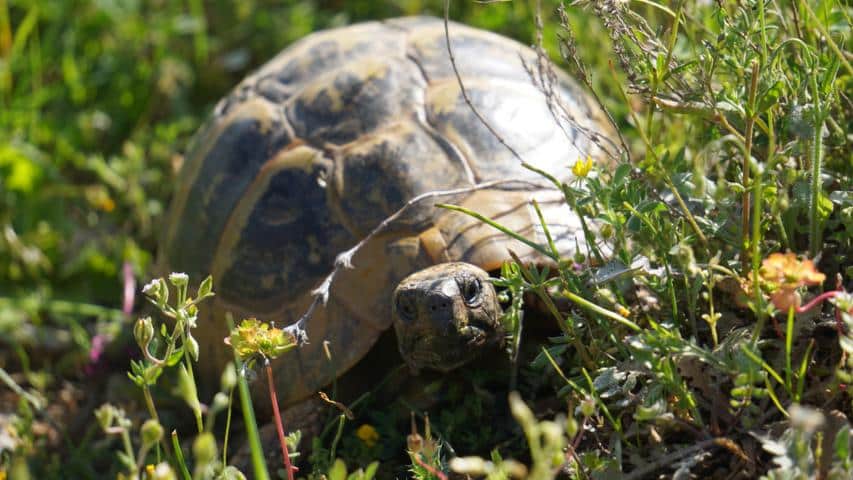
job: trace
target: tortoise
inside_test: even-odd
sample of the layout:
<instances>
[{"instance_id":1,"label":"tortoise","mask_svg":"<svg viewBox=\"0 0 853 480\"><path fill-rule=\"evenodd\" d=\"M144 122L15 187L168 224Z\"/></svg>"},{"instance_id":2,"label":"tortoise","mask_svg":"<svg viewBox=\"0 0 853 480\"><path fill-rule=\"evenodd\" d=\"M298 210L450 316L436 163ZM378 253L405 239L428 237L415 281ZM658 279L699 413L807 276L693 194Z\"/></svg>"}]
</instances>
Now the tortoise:
<instances>
[{"instance_id":1,"label":"tortoise","mask_svg":"<svg viewBox=\"0 0 853 480\"><path fill-rule=\"evenodd\" d=\"M555 69L542 78L534 50L496 34L450 22L449 36L468 104L449 58L443 19L416 17L370 22L314 33L289 47L249 76L215 107L209 120L195 136L182 167L160 247L166 268L199 277L211 273L217 284L217 296L201 313L197 334L202 354L202 379L214 380L231 353L221 344L227 333L225 314L273 320L279 325L296 323L312 303L315 289L334 268L337 255L366 239L351 260L352 268L341 270L328 290L328 299L303 323L309 342L278 359L274 366L280 402L286 406L298 403L349 370L373 347L380 335L394 325L402 357L415 371L423 368L444 371L458 367L480 352L501 344L500 307L488 275L508 260L511 249L524 261L546 262L535 250L462 213L435 207L437 201L456 203L489 217L541 244L546 238L531 201L536 198L558 250L568 256L584 243L579 218L566 206L560 191L523 166L511 148L528 163L567 182L572 180L571 166L582 156L603 157L602 140L610 130L600 109L569 75Z\"/></svg>"}]
</instances>

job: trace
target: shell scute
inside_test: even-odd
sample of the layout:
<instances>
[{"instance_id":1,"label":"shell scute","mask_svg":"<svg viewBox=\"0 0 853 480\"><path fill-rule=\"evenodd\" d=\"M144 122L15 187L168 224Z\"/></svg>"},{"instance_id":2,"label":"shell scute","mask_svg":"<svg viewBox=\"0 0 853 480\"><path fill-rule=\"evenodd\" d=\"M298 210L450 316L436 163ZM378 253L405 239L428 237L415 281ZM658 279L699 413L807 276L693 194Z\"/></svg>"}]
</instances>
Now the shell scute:
<instances>
[{"instance_id":1,"label":"shell scute","mask_svg":"<svg viewBox=\"0 0 853 480\"><path fill-rule=\"evenodd\" d=\"M576 160L580 152L594 148L590 139L584 136L581 129L592 125L592 119L582 117L577 124L563 118L561 108L555 104L552 111L542 93L533 85L487 78L466 81L466 90L477 111L485 117L491 127L526 161L546 171L560 173ZM457 145L466 157L470 159L473 171L479 178L488 180L506 178L537 180L541 178L536 173L518 167L518 160L482 122L467 105L455 80L446 81L429 86L426 96L426 113L428 121L439 133ZM537 128L519 128L520 125L537 125ZM505 99L511 96L518 100L510 102ZM555 115L561 122L554 121Z\"/></svg>"},{"instance_id":2,"label":"shell scute","mask_svg":"<svg viewBox=\"0 0 853 480\"><path fill-rule=\"evenodd\" d=\"M179 191L176 200L183 200L181 220L172 224L174 238L180 242L172 242L167 253L169 262L173 269L197 275L208 272L213 253L217 251L219 239L229 218L226 212L230 212L240 200L272 152L290 141L280 122L265 105L254 102L242 105L228 116L207 127L214 133L206 144L199 145L188 157L186 169L195 171L195 178L204 180L192 182L184 192Z\"/></svg>"},{"instance_id":3,"label":"shell scute","mask_svg":"<svg viewBox=\"0 0 853 480\"><path fill-rule=\"evenodd\" d=\"M529 77L523 66L522 58L532 65L536 58L529 49L522 49L521 45L498 35L451 23L449 27L450 43L457 66L463 77L499 78L524 82L529 81ZM409 56L418 63L426 77L431 81L455 77L452 65L447 55L447 40L442 22L437 22L419 29L417 34L410 37Z\"/></svg>"},{"instance_id":4,"label":"shell scute","mask_svg":"<svg viewBox=\"0 0 853 480\"><path fill-rule=\"evenodd\" d=\"M339 145L350 142L383 126L410 115L415 109L418 102L416 85L424 83L420 76L408 62L393 58L384 60L365 60L347 64L318 78L299 93L287 107L287 115L296 135L316 145L328 143Z\"/></svg>"},{"instance_id":5,"label":"shell scute","mask_svg":"<svg viewBox=\"0 0 853 480\"><path fill-rule=\"evenodd\" d=\"M234 223L231 227L237 234L232 248L225 244L216 265L221 271L221 290L226 299L254 305L259 309L268 310L296 301L332 268L335 255L355 241L348 231L334 219L326 204L326 191L318 182L318 172L288 165L281 169L264 173L254 186L260 194L257 198L246 198L232 215Z\"/></svg>"},{"instance_id":6,"label":"shell scute","mask_svg":"<svg viewBox=\"0 0 853 480\"><path fill-rule=\"evenodd\" d=\"M416 196L422 193L458 187L468 184L465 167L460 158L448 155L443 145L437 142L430 133L413 121L392 124L383 131L348 146L337 153L336 168L340 171L335 177L335 188L343 214L365 234ZM415 225L433 215L432 203L427 202L419 206L396 225Z\"/></svg>"}]
</instances>

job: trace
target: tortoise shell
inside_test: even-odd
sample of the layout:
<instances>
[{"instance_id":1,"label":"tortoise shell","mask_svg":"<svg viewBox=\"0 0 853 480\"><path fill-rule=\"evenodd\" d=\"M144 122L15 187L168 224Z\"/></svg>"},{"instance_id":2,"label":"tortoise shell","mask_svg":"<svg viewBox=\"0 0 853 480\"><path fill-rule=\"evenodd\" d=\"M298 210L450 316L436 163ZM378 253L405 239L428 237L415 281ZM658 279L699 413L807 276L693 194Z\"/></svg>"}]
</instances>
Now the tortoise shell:
<instances>
[{"instance_id":1,"label":"tortoise shell","mask_svg":"<svg viewBox=\"0 0 853 480\"><path fill-rule=\"evenodd\" d=\"M236 319L250 315L282 325L297 321L312 301L312 290L329 274L338 254L356 244L388 216L422 193L473 186L495 180L516 180L543 183L541 177L527 169L476 116L463 97L449 59L442 19L417 17L366 23L315 33L286 49L242 82L216 106L211 118L196 136L181 170L161 248L167 271L184 271L196 279L212 273L218 288L212 305L203 307L197 335L202 351L200 368L212 380L231 354L221 343L227 332L224 317L231 311ZM434 207L436 200L459 202L543 243L543 231L529 200L538 199L559 249L569 253L577 249L580 225L556 189L514 186L478 190L451 198L425 198L364 246L353 258L354 267L336 276L327 305L317 310L307 324L308 344L279 360L276 368L280 399L285 405L306 397L358 362L391 323L390 295L399 280L418 269L442 261L466 261L492 271L508 258L507 247L528 259L537 256L533 250L461 214ZM562 100L557 107L544 96L534 51L516 42L489 32L451 23L449 29L453 52L469 98L490 124L527 162L568 182L572 164L581 156L602 154L590 137L607 130L602 115L576 83L563 72L554 71L553 94Z\"/></svg>"}]
</instances>

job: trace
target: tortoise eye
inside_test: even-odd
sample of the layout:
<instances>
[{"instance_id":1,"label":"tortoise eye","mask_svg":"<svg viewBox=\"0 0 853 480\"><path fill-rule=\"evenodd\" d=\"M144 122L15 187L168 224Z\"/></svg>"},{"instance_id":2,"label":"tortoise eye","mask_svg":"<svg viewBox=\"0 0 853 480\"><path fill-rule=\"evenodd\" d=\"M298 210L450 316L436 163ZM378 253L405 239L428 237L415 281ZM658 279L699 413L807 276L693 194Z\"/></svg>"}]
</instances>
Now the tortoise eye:
<instances>
[{"instance_id":1,"label":"tortoise eye","mask_svg":"<svg viewBox=\"0 0 853 480\"><path fill-rule=\"evenodd\" d=\"M399 316L404 320L409 321L414 320L416 313L416 308L413 296L404 292L396 296L396 309Z\"/></svg>"},{"instance_id":2,"label":"tortoise eye","mask_svg":"<svg viewBox=\"0 0 853 480\"><path fill-rule=\"evenodd\" d=\"M473 277L469 277L462 279L460 289L462 297L466 305L470 307L477 307L481 302L481 297L482 287L480 279Z\"/></svg>"}]
</instances>

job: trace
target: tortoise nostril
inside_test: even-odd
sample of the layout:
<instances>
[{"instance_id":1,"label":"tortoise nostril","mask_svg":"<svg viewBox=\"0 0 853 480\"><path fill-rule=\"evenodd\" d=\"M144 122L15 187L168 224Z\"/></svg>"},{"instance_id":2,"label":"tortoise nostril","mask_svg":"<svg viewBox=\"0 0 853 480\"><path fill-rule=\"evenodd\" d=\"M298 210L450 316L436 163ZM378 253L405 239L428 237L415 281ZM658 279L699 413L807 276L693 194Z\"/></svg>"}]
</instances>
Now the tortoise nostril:
<instances>
[{"instance_id":1,"label":"tortoise nostril","mask_svg":"<svg viewBox=\"0 0 853 480\"><path fill-rule=\"evenodd\" d=\"M450 298L443 294L437 293L433 293L428 296L426 305L431 314L452 314L453 308L453 303Z\"/></svg>"}]
</instances>

